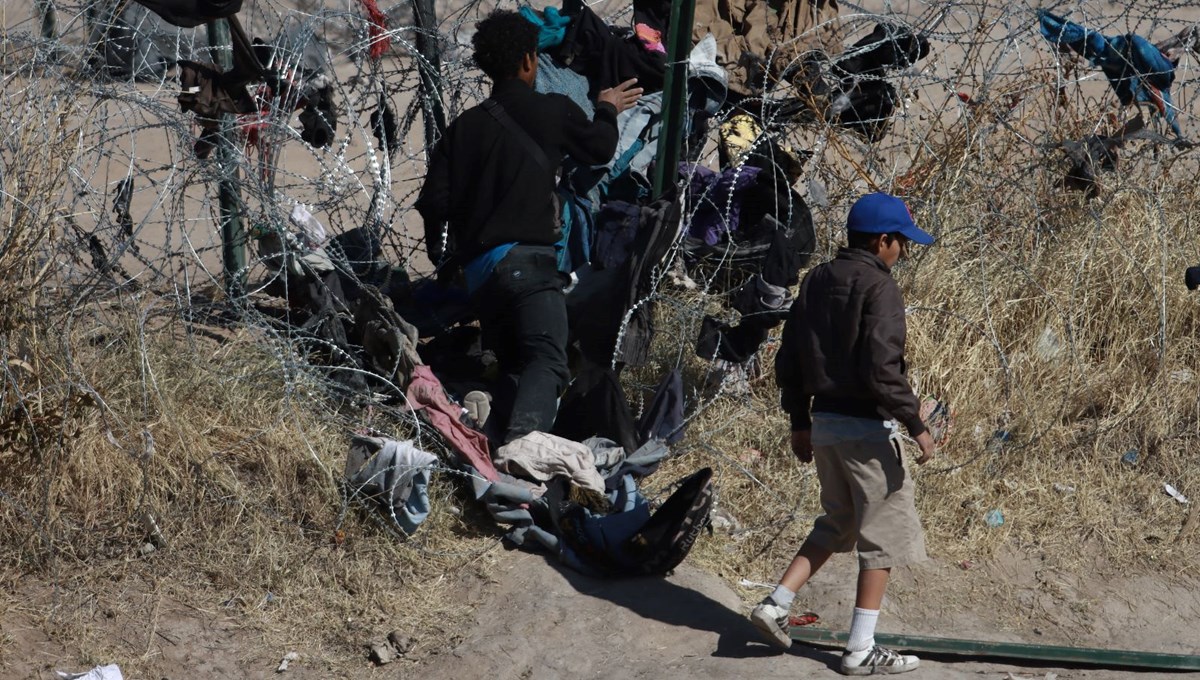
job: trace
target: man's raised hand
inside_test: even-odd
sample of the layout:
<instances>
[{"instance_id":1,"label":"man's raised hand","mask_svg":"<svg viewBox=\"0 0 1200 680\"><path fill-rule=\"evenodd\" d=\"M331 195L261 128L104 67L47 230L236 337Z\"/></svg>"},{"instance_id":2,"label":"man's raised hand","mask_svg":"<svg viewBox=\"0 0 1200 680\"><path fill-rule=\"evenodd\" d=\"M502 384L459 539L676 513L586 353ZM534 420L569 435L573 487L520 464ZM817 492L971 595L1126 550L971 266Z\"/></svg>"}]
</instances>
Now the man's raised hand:
<instances>
[{"instance_id":1,"label":"man's raised hand","mask_svg":"<svg viewBox=\"0 0 1200 680\"><path fill-rule=\"evenodd\" d=\"M636 87L637 79L632 78L614 87L601 91L597 97L597 102L606 102L614 106L619 113L633 106L638 100L643 92L642 88Z\"/></svg>"}]
</instances>

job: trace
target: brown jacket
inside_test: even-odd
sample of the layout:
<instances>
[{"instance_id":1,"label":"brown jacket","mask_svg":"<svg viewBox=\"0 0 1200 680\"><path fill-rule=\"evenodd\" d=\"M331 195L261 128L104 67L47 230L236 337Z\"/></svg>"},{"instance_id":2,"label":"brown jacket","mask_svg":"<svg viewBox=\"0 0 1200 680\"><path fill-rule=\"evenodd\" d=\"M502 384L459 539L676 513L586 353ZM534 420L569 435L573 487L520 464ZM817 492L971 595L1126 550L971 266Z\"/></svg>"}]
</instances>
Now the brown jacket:
<instances>
[{"instance_id":1,"label":"brown jacket","mask_svg":"<svg viewBox=\"0 0 1200 680\"><path fill-rule=\"evenodd\" d=\"M834 260L817 266L806 275L784 328L782 344L776 358L776 379L782 393L781 406L791 417L793 430L805 430L811 426L810 410L869 418L896 418L914 438L926 429L919 416L919 402L907 381L904 355L906 334L905 309L902 295L886 264L874 255L861 249L841 248Z\"/></svg>"}]
</instances>

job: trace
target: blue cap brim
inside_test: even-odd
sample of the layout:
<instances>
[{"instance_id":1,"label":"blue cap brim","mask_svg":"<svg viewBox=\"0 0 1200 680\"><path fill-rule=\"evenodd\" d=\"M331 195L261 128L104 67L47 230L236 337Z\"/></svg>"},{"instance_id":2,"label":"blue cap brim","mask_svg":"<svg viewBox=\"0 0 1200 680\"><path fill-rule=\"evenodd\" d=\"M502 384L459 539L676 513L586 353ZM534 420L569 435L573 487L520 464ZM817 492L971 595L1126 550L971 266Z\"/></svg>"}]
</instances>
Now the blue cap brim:
<instances>
[{"instance_id":1,"label":"blue cap brim","mask_svg":"<svg viewBox=\"0 0 1200 680\"><path fill-rule=\"evenodd\" d=\"M935 238L930 234L919 228L915 224L906 226L898 232L914 243L921 245L930 245L935 242Z\"/></svg>"}]
</instances>

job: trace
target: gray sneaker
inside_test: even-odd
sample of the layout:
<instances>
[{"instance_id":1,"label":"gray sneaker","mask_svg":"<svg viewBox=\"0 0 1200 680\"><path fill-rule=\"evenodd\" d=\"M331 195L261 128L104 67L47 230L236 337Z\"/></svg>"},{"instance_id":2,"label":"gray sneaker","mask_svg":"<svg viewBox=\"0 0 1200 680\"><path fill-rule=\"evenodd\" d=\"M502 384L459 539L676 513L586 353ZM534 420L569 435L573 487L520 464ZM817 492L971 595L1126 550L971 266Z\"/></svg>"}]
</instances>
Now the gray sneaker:
<instances>
[{"instance_id":1,"label":"gray sneaker","mask_svg":"<svg viewBox=\"0 0 1200 680\"><path fill-rule=\"evenodd\" d=\"M870 649L860 652L845 652L842 657L841 674L852 676L863 676L877 674L897 674L911 671L919 668L919 660L917 656L902 655L889 649L876 645Z\"/></svg>"},{"instance_id":2,"label":"gray sneaker","mask_svg":"<svg viewBox=\"0 0 1200 680\"><path fill-rule=\"evenodd\" d=\"M790 648L792 641L790 637L789 610L776 604L769 596L752 610L749 618L757 629L761 632L765 640L775 646L785 650Z\"/></svg>"},{"instance_id":3,"label":"gray sneaker","mask_svg":"<svg viewBox=\"0 0 1200 680\"><path fill-rule=\"evenodd\" d=\"M490 414L491 404L491 397L488 393L476 390L467 393L463 399L463 406L466 410L468 414L481 429L484 426Z\"/></svg>"}]
</instances>

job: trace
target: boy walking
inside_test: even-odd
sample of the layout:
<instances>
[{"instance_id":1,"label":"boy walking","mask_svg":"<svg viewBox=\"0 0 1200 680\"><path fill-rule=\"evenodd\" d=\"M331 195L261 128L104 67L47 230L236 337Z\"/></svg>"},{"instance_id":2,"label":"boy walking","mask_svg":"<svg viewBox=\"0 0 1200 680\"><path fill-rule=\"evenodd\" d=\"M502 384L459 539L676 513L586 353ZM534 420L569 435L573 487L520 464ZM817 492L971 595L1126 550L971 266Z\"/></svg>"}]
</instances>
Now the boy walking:
<instances>
[{"instance_id":1,"label":"boy walking","mask_svg":"<svg viewBox=\"0 0 1200 680\"><path fill-rule=\"evenodd\" d=\"M913 483L902 464L897 420L916 440L922 453L916 462L923 464L933 457L935 445L919 415L919 402L907 381L905 358L905 305L890 270L906 252L909 242L930 245L935 239L916 226L904 201L882 192L862 196L851 208L847 222L848 247L840 249L835 259L812 269L805 278L783 332L782 345L776 359L776 379L781 391L781 405L791 418L791 448L802 463L815 462L823 511L773 593L756 606L749 617L770 642L785 649L790 646L788 615L796 593L835 553L857 549L860 567L849 641L842 658L841 672L846 675L910 672L920 661L874 644L874 630L891 569L925 559L924 535L915 508Z\"/></svg>"}]
</instances>

